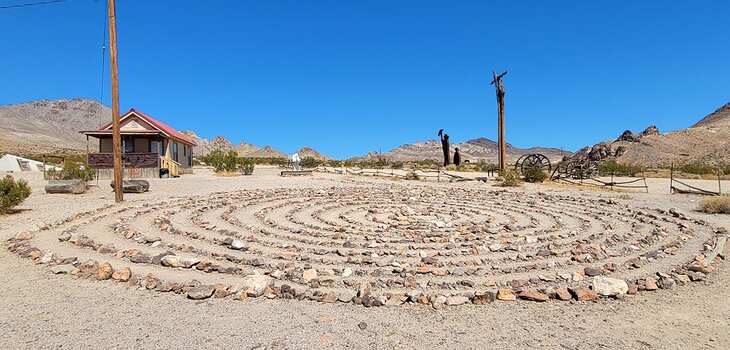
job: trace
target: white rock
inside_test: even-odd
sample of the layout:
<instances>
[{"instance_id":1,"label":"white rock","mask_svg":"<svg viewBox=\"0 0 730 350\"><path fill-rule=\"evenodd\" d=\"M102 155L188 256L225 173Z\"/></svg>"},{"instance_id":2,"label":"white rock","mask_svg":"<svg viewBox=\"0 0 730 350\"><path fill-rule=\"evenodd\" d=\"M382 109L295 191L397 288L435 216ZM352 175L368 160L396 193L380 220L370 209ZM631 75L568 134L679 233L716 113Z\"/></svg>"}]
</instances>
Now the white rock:
<instances>
[{"instance_id":1,"label":"white rock","mask_svg":"<svg viewBox=\"0 0 730 350\"><path fill-rule=\"evenodd\" d=\"M617 279L601 276L594 276L592 283L592 290L600 295L609 296L622 295L628 293L628 284L623 280Z\"/></svg>"},{"instance_id":2,"label":"white rock","mask_svg":"<svg viewBox=\"0 0 730 350\"><path fill-rule=\"evenodd\" d=\"M253 297L258 297L262 295L271 282L271 278L260 274L256 274L245 277L241 285L242 290L246 292L248 296Z\"/></svg>"},{"instance_id":3,"label":"white rock","mask_svg":"<svg viewBox=\"0 0 730 350\"><path fill-rule=\"evenodd\" d=\"M166 255L161 259L161 263L163 266L170 267L178 267L182 266L181 262L179 257L174 255Z\"/></svg>"},{"instance_id":4,"label":"white rock","mask_svg":"<svg viewBox=\"0 0 730 350\"><path fill-rule=\"evenodd\" d=\"M347 277L351 276L353 272L352 268L348 267L346 267L343 271L341 276L346 278Z\"/></svg>"},{"instance_id":5,"label":"white rock","mask_svg":"<svg viewBox=\"0 0 730 350\"><path fill-rule=\"evenodd\" d=\"M233 240L230 246L231 249L237 250L241 250L245 248L245 244L243 241L239 240Z\"/></svg>"},{"instance_id":6,"label":"white rock","mask_svg":"<svg viewBox=\"0 0 730 350\"><path fill-rule=\"evenodd\" d=\"M314 279L318 277L317 270L315 269L307 269L309 270L304 270L303 273L302 278L307 282Z\"/></svg>"}]
</instances>

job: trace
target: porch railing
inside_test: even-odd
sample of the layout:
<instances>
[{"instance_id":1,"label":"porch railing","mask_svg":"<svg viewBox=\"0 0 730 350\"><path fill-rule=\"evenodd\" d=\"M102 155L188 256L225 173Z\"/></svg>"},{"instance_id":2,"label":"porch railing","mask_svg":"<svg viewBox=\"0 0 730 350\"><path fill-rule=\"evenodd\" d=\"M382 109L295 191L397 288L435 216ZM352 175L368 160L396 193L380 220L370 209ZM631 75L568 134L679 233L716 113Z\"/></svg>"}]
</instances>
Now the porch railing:
<instances>
[{"instance_id":1,"label":"porch railing","mask_svg":"<svg viewBox=\"0 0 730 350\"><path fill-rule=\"evenodd\" d=\"M129 168L160 168L160 156L156 153L123 153L122 158L123 166ZM90 153L88 156L88 162L89 166L95 169L111 169L114 167L113 162L113 153Z\"/></svg>"}]
</instances>

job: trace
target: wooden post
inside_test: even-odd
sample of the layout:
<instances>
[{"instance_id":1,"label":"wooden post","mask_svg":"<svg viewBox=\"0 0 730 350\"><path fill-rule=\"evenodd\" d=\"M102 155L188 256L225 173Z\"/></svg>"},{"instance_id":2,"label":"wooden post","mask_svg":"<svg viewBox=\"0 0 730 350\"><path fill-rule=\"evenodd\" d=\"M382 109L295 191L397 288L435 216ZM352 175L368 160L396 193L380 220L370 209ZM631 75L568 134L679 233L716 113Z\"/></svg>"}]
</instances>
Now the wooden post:
<instances>
[{"instance_id":1,"label":"wooden post","mask_svg":"<svg viewBox=\"0 0 730 350\"><path fill-rule=\"evenodd\" d=\"M671 163L670 170L670 192L668 193L672 194L673 192L673 171L674 165L675 164Z\"/></svg>"},{"instance_id":2,"label":"wooden post","mask_svg":"<svg viewBox=\"0 0 730 350\"><path fill-rule=\"evenodd\" d=\"M719 165L718 167L717 173L718 177L718 195L722 195L721 184L721 168Z\"/></svg>"},{"instance_id":3,"label":"wooden post","mask_svg":"<svg viewBox=\"0 0 730 350\"><path fill-rule=\"evenodd\" d=\"M114 180L115 188L115 202L123 202L123 188L122 184L123 168L121 150L120 120L118 76L116 28L115 0L108 0L108 14L110 42L110 63L112 108L113 150Z\"/></svg>"},{"instance_id":4,"label":"wooden post","mask_svg":"<svg viewBox=\"0 0 730 350\"><path fill-rule=\"evenodd\" d=\"M500 172L504 172L506 169L506 147L505 136L504 113L504 99L505 91L502 82L502 77L506 75L506 71L499 75L498 75L493 70L493 81L490 83L495 86L498 108L498 163Z\"/></svg>"}]
</instances>

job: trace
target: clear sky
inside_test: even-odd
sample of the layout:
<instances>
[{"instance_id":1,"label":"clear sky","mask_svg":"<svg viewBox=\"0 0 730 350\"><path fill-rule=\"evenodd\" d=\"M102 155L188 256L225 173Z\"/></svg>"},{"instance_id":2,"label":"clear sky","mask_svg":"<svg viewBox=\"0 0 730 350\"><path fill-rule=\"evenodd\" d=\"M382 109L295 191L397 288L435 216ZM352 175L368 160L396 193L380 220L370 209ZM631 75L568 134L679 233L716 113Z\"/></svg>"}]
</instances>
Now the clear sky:
<instances>
[{"instance_id":1,"label":"clear sky","mask_svg":"<svg viewBox=\"0 0 730 350\"><path fill-rule=\"evenodd\" d=\"M372 150L388 150L404 143L434 139L438 130L444 127L454 143L480 137L496 139L496 100L489 82L492 69L509 72L505 78L507 141L519 147L538 146L562 147L571 150L618 136L627 127L637 132L654 123L663 131L687 127L730 100L730 1L339 1L281 1L267 0L169 1L117 0L121 110L135 108L181 129L192 129L208 139L220 134L236 143L244 141L261 146L270 145L290 154L304 144L337 158L360 155ZM106 1L70 0L62 3L0 10L0 104L75 97L100 99L102 48ZM108 72L105 72L103 103L110 105ZM0 0L1 6L37 0Z\"/></svg>"}]
</instances>

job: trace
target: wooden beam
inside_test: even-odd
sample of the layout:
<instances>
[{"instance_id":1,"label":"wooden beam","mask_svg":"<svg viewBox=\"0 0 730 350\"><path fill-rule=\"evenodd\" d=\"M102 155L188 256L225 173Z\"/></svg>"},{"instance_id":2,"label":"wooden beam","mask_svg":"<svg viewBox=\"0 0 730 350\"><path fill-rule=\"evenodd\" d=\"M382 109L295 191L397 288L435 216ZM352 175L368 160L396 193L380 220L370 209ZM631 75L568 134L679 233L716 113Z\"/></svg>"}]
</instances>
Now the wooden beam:
<instances>
[{"instance_id":1,"label":"wooden beam","mask_svg":"<svg viewBox=\"0 0 730 350\"><path fill-rule=\"evenodd\" d=\"M118 73L117 54L116 20L115 9L115 0L108 0L108 11L110 44L110 62L111 84L112 109L113 149L114 178L115 190L115 202L123 202L122 180L123 174L121 148L120 119L119 100Z\"/></svg>"}]
</instances>

